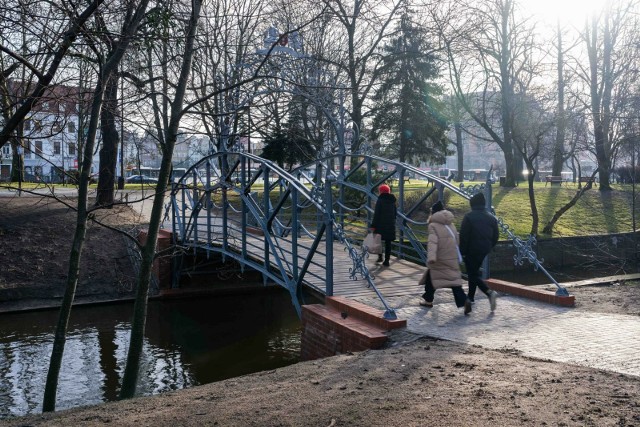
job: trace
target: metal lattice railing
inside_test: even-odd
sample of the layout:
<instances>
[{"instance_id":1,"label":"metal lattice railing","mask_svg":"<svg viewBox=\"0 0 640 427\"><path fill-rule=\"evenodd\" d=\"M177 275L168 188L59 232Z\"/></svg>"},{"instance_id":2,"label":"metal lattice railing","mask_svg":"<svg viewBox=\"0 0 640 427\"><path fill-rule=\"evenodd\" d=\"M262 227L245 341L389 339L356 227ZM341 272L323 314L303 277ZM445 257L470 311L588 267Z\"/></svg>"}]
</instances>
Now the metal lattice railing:
<instances>
[{"instance_id":1,"label":"metal lattice railing","mask_svg":"<svg viewBox=\"0 0 640 427\"><path fill-rule=\"evenodd\" d=\"M171 198L171 221L176 243L193 250L215 251L261 273L265 281L272 281L288 289L299 313L298 297L302 285L307 286L327 295L333 295L333 278L334 244L342 247L350 263L349 273L351 280L365 280L367 287L372 288L385 307L385 317L395 318L395 312L375 286L375 278L366 266L367 252L360 246L370 224L377 195L377 187L384 182L395 182L394 193L398 201L398 215L396 219L398 239L393 248L394 254L401 258L426 265L427 222L428 210L434 201L443 198L445 191L468 200L474 193L483 192L489 196L487 210L495 214L490 207L490 185L455 186L444 178L401 163L368 154L329 155L289 172L265 159L242 151L208 155L191 168L173 187ZM500 226L513 242L518 252L514 261L519 264L526 258L553 280L532 251L535 240L522 241L498 218ZM415 191L405 191L406 180L425 180L424 192L417 195Z\"/></svg>"}]
</instances>

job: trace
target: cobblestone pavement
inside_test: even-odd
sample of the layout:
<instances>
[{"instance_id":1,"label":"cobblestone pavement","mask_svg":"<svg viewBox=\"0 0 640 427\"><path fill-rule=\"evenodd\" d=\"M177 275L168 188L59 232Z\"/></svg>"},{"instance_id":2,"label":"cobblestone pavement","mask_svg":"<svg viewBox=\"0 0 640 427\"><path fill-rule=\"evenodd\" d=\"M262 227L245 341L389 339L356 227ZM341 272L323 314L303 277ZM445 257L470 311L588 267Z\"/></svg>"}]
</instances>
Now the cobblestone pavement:
<instances>
[{"instance_id":1,"label":"cobblestone pavement","mask_svg":"<svg viewBox=\"0 0 640 427\"><path fill-rule=\"evenodd\" d=\"M561 307L503 294L498 297L496 312L490 312L488 299L478 292L472 314L466 316L455 306L451 292L441 290L436 293L434 308L420 307L418 297L395 298L388 301L390 306L395 307L398 318L407 319L407 331L417 334L494 349L516 351L524 356L590 367L640 377L640 317L624 315L592 313ZM360 300L370 305L379 306L375 301Z\"/></svg>"}]
</instances>

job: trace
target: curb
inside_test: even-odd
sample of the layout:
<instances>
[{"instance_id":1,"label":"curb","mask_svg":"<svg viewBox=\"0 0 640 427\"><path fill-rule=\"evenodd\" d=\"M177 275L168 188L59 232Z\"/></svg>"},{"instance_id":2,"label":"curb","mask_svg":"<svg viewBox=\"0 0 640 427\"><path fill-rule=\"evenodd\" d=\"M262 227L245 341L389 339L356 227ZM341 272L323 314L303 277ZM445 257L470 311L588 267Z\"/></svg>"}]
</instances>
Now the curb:
<instances>
[{"instance_id":1,"label":"curb","mask_svg":"<svg viewBox=\"0 0 640 427\"><path fill-rule=\"evenodd\" d=\"M486 279L486 281L492 290L510 294L516 296L532 299L538 301L566 307L573 307L575 304L575 295L563 296L556 295L554 291L536 288L496 279Z\"/></svg>"}]
</instances>

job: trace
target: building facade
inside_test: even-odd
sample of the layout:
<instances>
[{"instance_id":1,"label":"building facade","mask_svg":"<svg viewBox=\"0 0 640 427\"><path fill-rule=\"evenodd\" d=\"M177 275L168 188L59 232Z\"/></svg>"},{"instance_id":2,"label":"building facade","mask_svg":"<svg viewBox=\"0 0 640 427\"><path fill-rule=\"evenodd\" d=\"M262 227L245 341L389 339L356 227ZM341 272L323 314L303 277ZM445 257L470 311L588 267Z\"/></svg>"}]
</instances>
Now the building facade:
<instances>
[{"instance_id":1,"label":"building facade","mask_svg":"<svg viewBox=\"0 0 640 427\"><path fill-rule=\"evenodd\" d=\"M71 174L78 169L78 161L81 149L86 136L81 125L80 116L80 97L78 88L59 85L49 87L23 121L17 150L13 150L10 144L6 144L2 149L0 161L0 179L5 181L10 179L14 155L22 156L24 161L24 180L29 181L58 182L63 180L64 174ZM21 102L21 93L25 92L19 83L11 82L9 87L13 104L18 106ZM93 169L97 170L97 163L98 159L97 150L94 154L94 165Z\"/></svg>"}]
</instances>

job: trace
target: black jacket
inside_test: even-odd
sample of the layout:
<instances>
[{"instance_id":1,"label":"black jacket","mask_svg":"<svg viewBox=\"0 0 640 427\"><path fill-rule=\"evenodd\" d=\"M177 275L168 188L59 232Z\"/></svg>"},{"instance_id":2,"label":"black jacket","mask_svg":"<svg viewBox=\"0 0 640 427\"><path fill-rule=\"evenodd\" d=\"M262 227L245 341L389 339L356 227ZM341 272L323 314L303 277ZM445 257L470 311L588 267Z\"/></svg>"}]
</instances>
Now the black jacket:
<instances>
[{"instance_id":1,"label":"black jacket","mask_svg":"<svg viewBox=\"0 0 640 427\"><path fill-rule=\"evenodd\" d=\"M463 257L471 256L475 258L482 259L489 254L498 241L499 233L497 222L494 216L485 211L484 206L472 206L472 211L466 214L463 219L460 230L460 251Z\"/></svg>"},{"instance_id":2,"label":"black jacket","mask_svg":"<svg viewBox=\"0 0 640 427\"><path fill-rule=\"evenodd\" d=\"M381 235L382 240L392 241L396 240L396 231L395 227L397 210L396 205L396 199L394 195L390 193L384 193L379 195L375 207L373 219L371 225L375 230L374 232Z\"/></svg>"}]
</instances>

